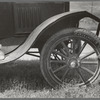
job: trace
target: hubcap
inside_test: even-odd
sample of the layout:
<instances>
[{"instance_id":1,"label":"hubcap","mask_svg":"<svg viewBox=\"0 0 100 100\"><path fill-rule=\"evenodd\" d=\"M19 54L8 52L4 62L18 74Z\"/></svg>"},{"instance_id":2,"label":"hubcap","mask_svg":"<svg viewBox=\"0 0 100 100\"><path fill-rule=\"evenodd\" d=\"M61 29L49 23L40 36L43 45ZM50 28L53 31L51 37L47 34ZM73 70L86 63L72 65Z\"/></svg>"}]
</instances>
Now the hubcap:
<instances>
[{"instance_id":1,"label":"hubcap","mask_svg":"<svg viewBox=\"0 0 100 100\"><path fill-rule=\"evenodd\" d=\"M69 67L72 68L78 68L80 64L78 60L76 59L78 58L70 58L68 62Z\"/></svg>"},{"instance_id":2,"label":"hubcap","mask_svg":"<svg viewBox=\"0 0 100 100\"><path fill-rule=\"evenodd\" d=\"M77 64L76 61L72 61L70 64L71 69L72 68L75 68Z\"/></svg>"}]
</instances>

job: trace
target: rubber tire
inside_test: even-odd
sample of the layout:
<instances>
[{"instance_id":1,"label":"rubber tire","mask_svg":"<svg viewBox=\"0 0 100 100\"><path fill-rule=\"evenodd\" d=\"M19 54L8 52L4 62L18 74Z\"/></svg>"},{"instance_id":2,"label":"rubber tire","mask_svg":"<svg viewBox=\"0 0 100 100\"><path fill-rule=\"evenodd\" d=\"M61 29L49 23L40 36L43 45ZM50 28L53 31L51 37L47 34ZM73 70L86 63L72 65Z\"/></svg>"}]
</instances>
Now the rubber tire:
<instances>
[{"instance_id":1,"label":"rubber tire","mask_svg":"<svg viewBox=\"0 0 100 100\"><path fill-rule=\"evenodd\" d=\"M95 34L91 32L86 30L86 29L71 28L67 28L69 29L65 29L55 34L51 37L50 38L45 44L42 50L40 59L40 63L41 71L44 77L49 84L53 87L58 86L56 85L61 85L62 83L54 81L50 75L47 69L46 59L47 59L48 52L51 47L53 43L62 37L64 37L74 35L80 37L84 37L94 44L95 48L97 49L99 54L100 54L100 40ZM100 68L99 66L98 72L95 78L92 82L96 79L97 79L98 75L99 77Z\"/></svg>"}]
</instances>

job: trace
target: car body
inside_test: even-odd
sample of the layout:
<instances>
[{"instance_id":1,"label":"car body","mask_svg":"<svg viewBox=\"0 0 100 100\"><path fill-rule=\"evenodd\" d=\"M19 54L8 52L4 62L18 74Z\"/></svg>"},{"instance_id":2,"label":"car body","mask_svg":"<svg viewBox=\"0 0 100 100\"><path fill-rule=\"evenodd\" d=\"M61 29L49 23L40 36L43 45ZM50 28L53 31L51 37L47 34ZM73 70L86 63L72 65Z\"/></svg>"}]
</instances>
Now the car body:
<instances>
[{"instance_id":1,"label":"car body","mask_svg":"<svg viewBox=\"0 0 100 100\"><path fill-rule=\"evenodd\" d=\"M0 43L2 46L1 51L4 52L5 58L1 60L0 59L0 64L2 64L10 62L15 60L19 58L25 54L36 56L37 55L33 55L34 51L30 52L29 50L32 48L38 48L38 53L40 53L41 62L40 64L42 72L45 78L51 86L55 86L56 84L60 85L59 84L63 83L61 79L60 80L52 70L50 63L53 62L50 60L54 60L57 63L62 63L59 61L65 62L66 59L66 67L68 63L70 69L78 69L81 64L81 59L78 55L78 51L80 53L84 48L86 45L85 40L94 49L96 48L95 52L97 53L97 58L99 58L100 51L99 48L100 43L96 36L89 34L90 32L86 30L79 27L80 21L82 19L86 17L90 18L94 20L99 23L100 19L94 15L86 11L82 11L70 12L69 2L61 1L48 1L22 0L18 1L16 0L12 0L6 1L8 0L4 0L0 1ZM100 67L97 67L97 69L95 73L89 70L90 69L84 69L87 71L91 74L94 75L85 82L78 70L79 75L82 79L82 84L86 84L94 81L97 77L99 75ZM98 24L96 35L98 36L100 28L100 24ZM73 38L76 38L75 43ZM69 56L65 53L67 53L72 56ZM88 55L95 53L93 52L89 54ZM60 44L59 41L63 41ZM58 68L59 66L61 64L58 64ZM76 45L72 47L72 45ZM67 58L64 56L68 56ZM82 59L85 58L84 56ZM70 43L73 42L73 44ZM74 48L75 50L72 49Z\"/></svg>"}]
</instances>

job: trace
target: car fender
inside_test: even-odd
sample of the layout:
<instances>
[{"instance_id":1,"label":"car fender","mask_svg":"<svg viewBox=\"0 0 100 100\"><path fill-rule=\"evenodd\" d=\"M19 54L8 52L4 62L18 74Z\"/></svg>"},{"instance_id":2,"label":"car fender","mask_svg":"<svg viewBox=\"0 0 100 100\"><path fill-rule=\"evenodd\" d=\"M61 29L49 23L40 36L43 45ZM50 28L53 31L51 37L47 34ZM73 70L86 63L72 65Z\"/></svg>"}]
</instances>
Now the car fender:
<instances>
[{"instance_id":1,"label":"car fender","mask_svg":"<svg viewBox=\"0 0 100 100\"><path fill-rule=\"evenodd\" d=\"M99 21L100 23L100 19L97 17L85 11L81 11L77 12L67 12L56 15L48 19L35 28L30 34L24 43L22 44L12 52L6 55L5 59L4 60L0 60L0 64L6 63L17 59L22 56L30 49L32 45L34 45L35 42L39 35L42 33L52 25L56 23L64 18L70 17L73 16L77 16L78 19L80 19L87 16L90 17L91 17L97 21Z\"/></svg>"}]
</instances>

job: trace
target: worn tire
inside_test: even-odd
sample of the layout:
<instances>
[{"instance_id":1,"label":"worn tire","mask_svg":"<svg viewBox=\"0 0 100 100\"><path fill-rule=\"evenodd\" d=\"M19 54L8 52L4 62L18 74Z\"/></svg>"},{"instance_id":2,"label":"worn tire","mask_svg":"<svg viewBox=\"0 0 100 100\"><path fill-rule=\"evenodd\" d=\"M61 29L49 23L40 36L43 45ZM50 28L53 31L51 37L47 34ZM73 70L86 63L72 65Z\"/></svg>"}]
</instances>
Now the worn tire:
<instances>
[{"instance_id":1,"label":"worn tire","mask_svg":"<svg viewBox=\"0 0 100 100\"><path fill-rule=\"evenodd\" d=\"M45 44L43 48L41 53L41 57L40 61L41 71L44 77L49 84L54 87L57 85L60 85L67 82L64 82L58 78L58 75L57 78L55 74L53 75L52 69L51 67L50 69L51 65L49 60L51 59L50 56L51 56L55 46L55 48L56 48L59 42L60 43L63 41L61 40L66 41L63 39L67 39L67 37L72 38L74 37L81 40L85 42L86 41L94 50L97 56L98 57L100 53L100 41L98 37L94 34L91 32L86 30L86 29L71 28L69 29L65 29L53 35ZM97 66L95 74L93 76L92 75L90 79L85 82L84 82L81 84L78 85L84 85L94 82L97 77L98 77L100 70L100 66L98 58L97 57L98 62L98 66ZM73 59L74 57L74 56L72 57L71 55L70 59ZM70 60L66 60L66 62L68 61ZM75 68L75 69L76 70L78 68ZM75 56L77 55L76 53ZM76 65L78 66L80 65ZM77 66L75 66L73 66L75 67Z\"/></svg>"}]
</instances>

